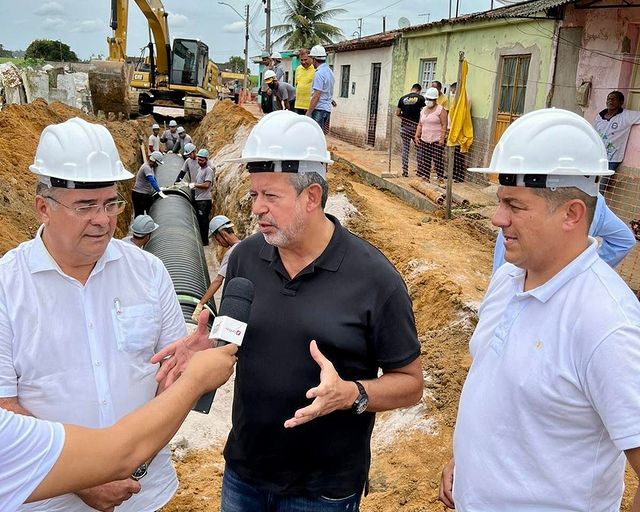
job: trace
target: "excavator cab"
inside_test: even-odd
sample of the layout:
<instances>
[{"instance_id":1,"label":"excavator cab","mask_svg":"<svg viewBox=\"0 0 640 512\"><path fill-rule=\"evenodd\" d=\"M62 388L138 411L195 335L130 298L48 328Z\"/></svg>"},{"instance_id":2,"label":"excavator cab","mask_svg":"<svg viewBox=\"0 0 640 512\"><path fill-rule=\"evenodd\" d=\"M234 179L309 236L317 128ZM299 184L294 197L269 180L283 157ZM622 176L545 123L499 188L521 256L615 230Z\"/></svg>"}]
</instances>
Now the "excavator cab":
<instances>
[{"instance_id":1,"label":"excavator cab","mask_svg":"<svg viewBox=\"0 0 640 512\"><path fill-rule=\"evenodd\" d=\"M204 85L208 61L208 46L204 43L200 41L191 39L175 39L173 43L173 50L171 68L171 84L195 87L203 87Z\"/></svg>"}]
</instances>

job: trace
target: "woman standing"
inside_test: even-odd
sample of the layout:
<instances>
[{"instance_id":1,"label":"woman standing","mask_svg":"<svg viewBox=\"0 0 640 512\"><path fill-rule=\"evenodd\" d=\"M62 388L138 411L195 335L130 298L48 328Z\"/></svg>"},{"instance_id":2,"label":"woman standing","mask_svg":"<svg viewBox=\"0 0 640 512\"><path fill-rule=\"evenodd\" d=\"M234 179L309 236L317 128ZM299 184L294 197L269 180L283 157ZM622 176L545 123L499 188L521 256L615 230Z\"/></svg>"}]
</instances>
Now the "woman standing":
<instances>
[{"instance_id":1,"label":"woman standing","mask_svg":"<svg viewBox=\"0 0 640 512\"><path fill-rule=\"evenodd\" d=\"M439 94L436 88L430 87L426 92L426 106L422 109L414 138L418 151L418 176L429 182L432 161L435 166L436 173L438 180L444 180L444 164L443 160L445 136L446 134L448 117L447 112L444 108L436 103Z\"/></svg>"}]
</instances>

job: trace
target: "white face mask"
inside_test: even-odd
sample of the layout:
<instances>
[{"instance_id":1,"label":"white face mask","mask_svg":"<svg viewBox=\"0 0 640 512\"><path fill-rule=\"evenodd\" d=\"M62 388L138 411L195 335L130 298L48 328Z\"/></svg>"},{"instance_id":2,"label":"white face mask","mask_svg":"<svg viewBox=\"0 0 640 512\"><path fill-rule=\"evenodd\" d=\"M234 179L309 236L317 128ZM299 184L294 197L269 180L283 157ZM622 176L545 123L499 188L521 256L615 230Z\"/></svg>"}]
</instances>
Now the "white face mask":
<instances>
[{"instance_id":1,"label":"white face mask","mask_svg":"<svg viewBox=\"0 0 640 512\"><path fill-rule=\"evenodd\" d=\"M431 108L436 104L435 100L426 100L426 106L430 108Z\"/></svg>"}]
</instances>

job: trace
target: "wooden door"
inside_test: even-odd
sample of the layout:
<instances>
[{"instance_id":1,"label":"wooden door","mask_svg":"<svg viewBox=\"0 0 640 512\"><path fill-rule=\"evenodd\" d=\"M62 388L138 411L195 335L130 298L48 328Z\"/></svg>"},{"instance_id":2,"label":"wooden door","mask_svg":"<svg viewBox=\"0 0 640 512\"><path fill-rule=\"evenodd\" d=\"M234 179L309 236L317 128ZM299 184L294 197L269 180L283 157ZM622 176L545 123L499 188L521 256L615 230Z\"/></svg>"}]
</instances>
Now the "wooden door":
<instances>
[{"instance_id":1,"label":"wooden door","mask_svg":"<svg viewBox=\"0 0 640 512\"><path fill-rule=\"evenodd\" d=\"M376 132L378 111L380 78L381 68L381 63L372 63L372 78L369 102L369 117L367 139L367 144L375 147L375 138Z\"/></svg>"},{"instance_id":2,"label":"wooden door","mask_svg":"<svg viewBox=\"0 0 640 512\"><path fill-rule=\"evenodd\" d=\"M521 116L524 112L526 89L530 59L530 55L502 56L499 79L500 81L498 106L495 121L493 143L497 143L508 126L516 119Z\"/></svg>"}]
</instances>

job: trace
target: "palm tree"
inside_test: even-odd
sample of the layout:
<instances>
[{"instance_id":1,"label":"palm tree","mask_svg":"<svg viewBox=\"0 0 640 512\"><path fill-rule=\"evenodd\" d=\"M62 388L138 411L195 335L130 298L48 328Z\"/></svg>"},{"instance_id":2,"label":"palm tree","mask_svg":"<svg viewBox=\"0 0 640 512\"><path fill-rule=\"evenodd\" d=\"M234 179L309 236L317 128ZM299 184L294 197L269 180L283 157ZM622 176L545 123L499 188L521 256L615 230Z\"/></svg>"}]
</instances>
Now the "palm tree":
<instances>
[{"instance_id":1,"label":"palm tree","mask_svg":"<svg viewBox=\"0 0 640 512\"><path fill-rule=\"evenodd\" d=\"M325 0L283 0L284 7L283 24L272 26L271 31L274 36L280 36L271 44L276 45L282 43L285 48L310 48L317 44L327 44L332 43L334 39L343 36L342 31L335 26L328 23L332 17L347 12L343 9L333 9L325 10Z\"/></svg>"}]
</instances>

